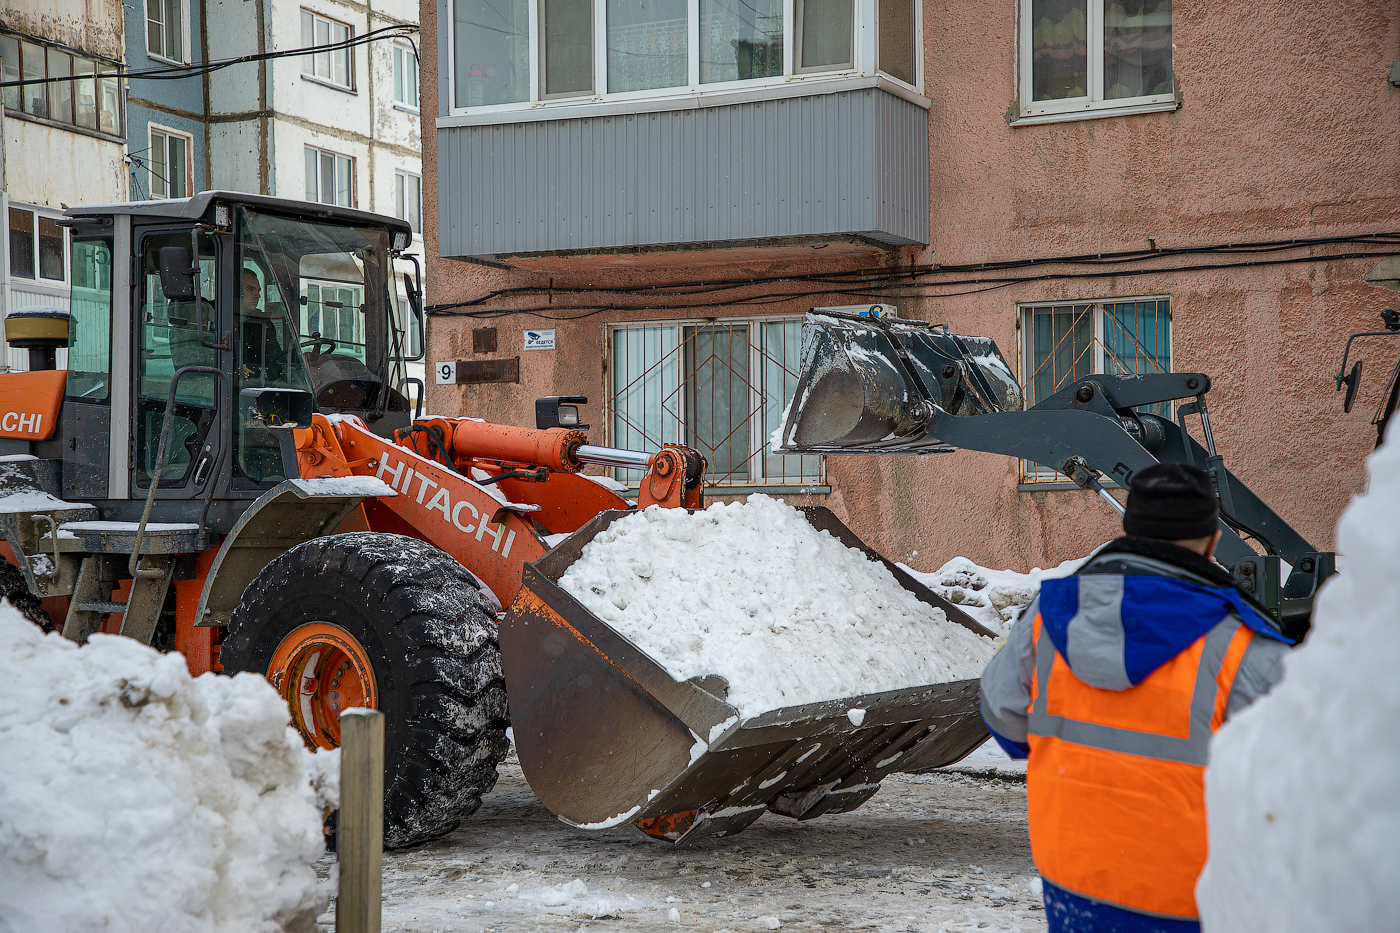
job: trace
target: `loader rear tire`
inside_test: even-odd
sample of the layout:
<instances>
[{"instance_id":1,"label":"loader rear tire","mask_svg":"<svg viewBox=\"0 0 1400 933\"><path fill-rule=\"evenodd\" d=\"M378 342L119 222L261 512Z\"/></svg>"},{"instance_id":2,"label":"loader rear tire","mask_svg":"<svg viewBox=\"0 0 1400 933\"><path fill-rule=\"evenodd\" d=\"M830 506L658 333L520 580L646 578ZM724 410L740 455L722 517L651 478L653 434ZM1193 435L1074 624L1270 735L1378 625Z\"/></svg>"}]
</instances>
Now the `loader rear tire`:
<instances>
[{"instance_id":1,"label":"loader rear tire","mask_svg":"<svg viewBox=\"0 0 1400 933\"><path fill-rule=\"evenodd\" d=\"M32 594L21 570L6 560L0 560L0 596L6 599L27 619L37 625L46 633L55 630L48 613L42 608L40 599Z\"/></svg>"},{"instance_id":2,"label":"loader rear tire","mask_svg":"<svg viewBox=\"0 0 1400 933\"><path fill-rule=\"evenodd\" d=\"M322 537L297 546L270 562L247 589L229 624L220 655L225 672L251 671L267 676L292 704L319 698L325 710L312 725L294 704L292 719L310 746L333 747L340 739L335 710L368 702L385 714L384 844L391 848L413 845L451 832L496 784L497 766L507 753L508 710L495 621L488 602L470 573L445 552L416 539L384 533L359 532Z\"/></svg>"}]
</instances>

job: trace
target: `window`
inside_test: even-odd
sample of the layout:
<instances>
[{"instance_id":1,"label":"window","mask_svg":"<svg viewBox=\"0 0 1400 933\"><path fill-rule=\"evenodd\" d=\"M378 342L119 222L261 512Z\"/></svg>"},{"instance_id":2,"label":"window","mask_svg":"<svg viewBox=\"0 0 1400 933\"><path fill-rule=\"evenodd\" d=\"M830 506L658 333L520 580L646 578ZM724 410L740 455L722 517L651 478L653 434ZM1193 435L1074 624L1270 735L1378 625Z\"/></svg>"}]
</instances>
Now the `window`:
<instances>
[{"instance_id":1,"label":"window","mask_svg":"<svg viewBox=\"0 0 1400 933\"><path fill-rule=\"evenodd\" d=\"M21 208L12 207L8 210L10 275L18 278L47 280L61 283L66 281L66 232L54 218Z\"/></svg>"},{"instance_id":2,"label":"window","mask_svg":"<svg viewBox=\"0 0 1400 933\"><path fill-rule=\"evenodd\" d=\"M8 110L118 136L122 130L119 88L115 64L93 60L57 47L26 40L10 34L0 34L0 54L4 82L29 81L41 82L50 77L76 78L47 84L40 83L4 88L3 105Z\"/></svg>"},{"instance_id":3,"label":"window","mask_svg":"<svg viewBox=\"0 0 1400 933\"><path fill-rule=\"evenodd\" d=\"M820 456L772 454L769 441L796 386L801 347L801 318L778 318L686 322L629 323L612 326L609 332L608 420L611 446L655 452L665 443L683 443L697 448L708 460L707 483L723 485L813 484L821 481ZM615 469L614 474L621 481L639 483L641 471Z\"/></svg>"},{"instance_id":4,"label":"window","mask_svg":"<svg viewBox=\"0 0 1400 933\"><path fill-rule=\"evenodd\" d=\"M111 234L74 236L72 243L72 286L70 306L72 340L68 352L65 394L67 398L91 402L107 402L110 395L110 337L112 313L113 240Z\"/></svg>"},{"instance_id":5,"label":"window","mask_svg":"<svg viewBox=\"0 0 1400 933\"><path fill-rule=\"evenodd\" d=\"M150 185L149 190L151 199L189 197L191 168L190 161L191 137L153 124L149 127L150 145L148 164Z\"/></svg>"},{"instance_id":6,"label":"window","mask_svg":"<svg viewBox=\"0 0 1400 933\"><path fill-rule=\"evenodd\" d=\"M1061 119L1158 109L1173 109L1176 105L1172 69L1172 35L1171 0L1021 0L1020 46L1021 118Z\"/></svg>"},{"instance_id":7,"label":"window","mask_svg":"<svg viewBox=\"0 0 1400 933\"><path fill-rule=\"evenodd\" d=\"M916 87L919 80L918 6L914 0L476 0L451 0L450 59L452 63L452 109L458 111L572 98L591 101L619 96L697 93L722 85L726 91L745 83L781 85L793 75L881 71Z\"/></svg>"},{"instance_id":8,"label":"window","mask_svg":"<svg viewBox=\"0 0 1400 933\"><path fill-rule=\"evenodd\" d=\"M393 49L394 99L395 103L401 106L417 110L419 106L418 79L418 60L412 49L408 46L396 44Z\"/></svg>"},{"instance_id":9,"label":"window","mask_svg":"<svg viewBox=\"0 0 1400 933\"><path fill-rule=\"evenodd\" d=\"M353 174L354 164L353 159L331 152L306 146L305 152L306 186L306 200L346 207L355 207Z\"/></svg>"},{"instance_id":10,"label":"window","mask_svg":"<svg viewBox=\"0 0 1400 933\"><path fill-rule=\"evenodd\" d=\"M1146 297L1097 302L1028 305L1021 308L1024 386L1027 407L1037 404L1076 381L1092 374L1137 374L1171 372L1170 331L1170 302L1166 297ZM1021 483L1060 482L1068 479L1050 468L1023 461ZM1162 403L1142 410L1170 418L1171 403Z\"/></svg>"},{"instance_id":11,"label":"window","mask_svg":"<svg viewBox=\"0 0 1400 933\"><path fill-rule=\"evenodd\" d=\"M183 0L146 0L147 38L147 51L152 56L179 63L186 62L185 16Z\"/></svg>"},{"instance_id":12,"label":"window","mask_svg":"<svg viewBox=\"0 0 1400 933\"><path fill-rule=\"evenodd\" d=\"M347 88L353 89L353 50L347 47L318 52L302 56L302 75ZM301 15L302 47L323 46L348 42L353 36L353 30L350 26L303 9Z\"/></svg>"},{"instance_id":13,"label":"window","mask_svg":"<svg viewBox=\"0 0 1400 933\"><path fill-rule=\"evenodd\" d=\"M415 234L422 234L421 196L421 177L405 172L395 172L395 216L409 222Z\"/></svg>"}]
</instances>

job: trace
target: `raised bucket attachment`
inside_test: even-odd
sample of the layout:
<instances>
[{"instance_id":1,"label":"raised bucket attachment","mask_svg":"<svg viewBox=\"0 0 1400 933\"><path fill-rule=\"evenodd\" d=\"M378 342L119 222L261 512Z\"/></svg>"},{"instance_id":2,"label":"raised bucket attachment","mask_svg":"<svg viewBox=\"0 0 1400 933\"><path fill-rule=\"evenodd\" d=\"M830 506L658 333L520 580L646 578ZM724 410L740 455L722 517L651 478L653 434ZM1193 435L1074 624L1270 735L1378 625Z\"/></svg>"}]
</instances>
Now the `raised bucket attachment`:
<instances>
[{"instance_id":1,"label":"raised bucket attachment","mask_svg":"<svg viewBox=\"0 0 1400 933\"><path fill-rule=\"evenodd\" d=\"M991 338L954 335L945 327L887 317L869 317L815 308L805 316L798 385L779 430L784 450L826 453L898 453L921 454L950 452L955 448L925 431L938 410L956 416L1022 409L1020 386Z\"/></svg>"},{"instance_id":2,"label":"raised bucket attachment","mask_svg":"<svg viewBox=\"0 0 1400 933\"><path fill-rule=\"evenodd\" d=\"M774 710L744 720L724 699L728 685L717 675L680 682L557 584L595 535L629 512L611 511L598 515L542 558L526 566L521 589L499 630L516 746L524 775L538 798L562 820L589 830L633 822L649 834L679 843L739 832L768 810L801 820L854 809L872 796L888 773L923 771L961 760L988 737L977 709L977 680L925 685ZM995 634L870 549L826 508L803 508L807 521L886 565L903 587L982 636Z\"/></svg>"}]
</instances>

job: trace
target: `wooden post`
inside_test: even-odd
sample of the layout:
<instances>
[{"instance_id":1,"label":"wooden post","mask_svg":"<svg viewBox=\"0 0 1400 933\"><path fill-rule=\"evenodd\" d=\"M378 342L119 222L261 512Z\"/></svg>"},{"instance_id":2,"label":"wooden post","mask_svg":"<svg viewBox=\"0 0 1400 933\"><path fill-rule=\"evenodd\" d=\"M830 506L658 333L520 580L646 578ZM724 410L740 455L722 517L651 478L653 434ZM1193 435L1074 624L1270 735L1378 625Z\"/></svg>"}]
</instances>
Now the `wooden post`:
<instances>
[{"instance_id":1,"label":"wooden post","mask_svg":"<svg viewBox=\"0 0 1400 933\"><path fill-rule=\"evenodd\" d=\"M355 708L341 712L341 761L340 804L337 828L337 845L339 874L336 910L336 933L381 933L384 745L384 718L382 713L371 709Z\"/></svg>"}]
</instances>

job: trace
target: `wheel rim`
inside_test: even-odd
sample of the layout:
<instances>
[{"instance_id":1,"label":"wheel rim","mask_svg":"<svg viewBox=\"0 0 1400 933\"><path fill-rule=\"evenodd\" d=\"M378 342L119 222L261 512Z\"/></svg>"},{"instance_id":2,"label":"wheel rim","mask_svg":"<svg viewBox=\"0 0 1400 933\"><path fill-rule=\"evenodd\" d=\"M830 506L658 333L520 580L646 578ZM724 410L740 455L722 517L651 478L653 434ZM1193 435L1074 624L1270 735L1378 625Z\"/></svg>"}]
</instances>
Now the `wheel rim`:
<instances>
[{"instance_id":1,"label":"wheel rim","mask_svg":"<svg viewBox=\"0 0 1400 933\"><path fill-rule=\"evenodd\" d=\"M267 679L287 702L292 723L309 747L331 749L340 746L340 712L355 707L378 708L377 687L373 669L366 650L349 631L333 623L318 621L299 626L286 636L278 646L269 665Z\"/></svg>"}]
</instances>

